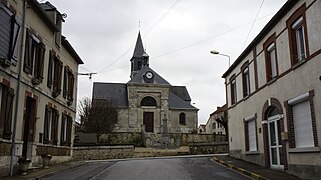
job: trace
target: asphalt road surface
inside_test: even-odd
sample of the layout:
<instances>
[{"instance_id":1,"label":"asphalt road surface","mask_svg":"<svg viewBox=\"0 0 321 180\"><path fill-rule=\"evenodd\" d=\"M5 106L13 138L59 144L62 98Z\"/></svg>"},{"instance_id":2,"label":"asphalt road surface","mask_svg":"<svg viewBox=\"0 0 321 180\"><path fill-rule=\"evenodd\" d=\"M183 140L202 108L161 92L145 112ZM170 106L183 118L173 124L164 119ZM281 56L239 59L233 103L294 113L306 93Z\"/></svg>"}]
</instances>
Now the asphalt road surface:
<instances>
[{"instance_id":1,"label":"asphalt road surface","mask_svg":"<svg viewBox=\"0 0 321 180\"><path fill-rule=\"evenodd\" d=\"M114 180L202 180L215 179L234 180L251 179L222 166L214 162L210 161L210 157L193 157L185 156L187 157L173 158L148 159L119 161L93 161L77 167L64 170L44 178L46 179L59 180L66 179L71 180L75 179L80 180L90 179L95 180L103 179Z\"/></svg>"}]
</instances>

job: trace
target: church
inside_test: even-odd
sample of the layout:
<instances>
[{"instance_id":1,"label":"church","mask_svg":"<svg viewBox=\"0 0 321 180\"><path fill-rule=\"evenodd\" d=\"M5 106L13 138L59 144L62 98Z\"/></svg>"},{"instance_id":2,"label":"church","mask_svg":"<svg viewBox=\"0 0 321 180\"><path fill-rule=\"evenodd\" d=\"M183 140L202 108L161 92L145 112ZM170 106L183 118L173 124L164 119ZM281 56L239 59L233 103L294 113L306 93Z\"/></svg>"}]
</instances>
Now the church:
<instances>
[{"instance_id":1,"label":"church","mask_svg":"<svg viewBox=\"0 0 321 180\"><path fill-rule=\"evenodd\" d=\"M161 134L165 128L167 132L171 134L191 133L196 131L198 123L198 109L191 105L191 99L185 86L173 86L150 67L149 62L149 56L145 51L142 41L141 36L139 31L133 55L130 61L131 63L131 67L130 80L126 83L110 83L94 82L93 87L93 102L106 100L115 102L118 110L117 123L114 132L142 133L142 132L150 134Z\"/></svg>"}]
</instances>

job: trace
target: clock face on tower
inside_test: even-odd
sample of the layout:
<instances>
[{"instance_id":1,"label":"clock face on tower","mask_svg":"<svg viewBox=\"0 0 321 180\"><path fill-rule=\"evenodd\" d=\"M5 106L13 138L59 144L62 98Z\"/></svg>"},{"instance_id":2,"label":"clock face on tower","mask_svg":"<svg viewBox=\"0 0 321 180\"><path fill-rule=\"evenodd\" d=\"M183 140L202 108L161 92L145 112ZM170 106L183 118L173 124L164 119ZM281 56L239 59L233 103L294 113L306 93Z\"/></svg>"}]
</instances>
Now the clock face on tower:
<instances>
[{"instance_id":1,"label":"clock face on tower","mask_svg":"<svg viewBox=\"0 0 321 180\"><path fill-rule=\"evenodd\" d=\"M151 79L152 79L154 75L153 74L153 73L149 71L145 73L146 78L150 80Z\"/></svg>"}]
</instances>

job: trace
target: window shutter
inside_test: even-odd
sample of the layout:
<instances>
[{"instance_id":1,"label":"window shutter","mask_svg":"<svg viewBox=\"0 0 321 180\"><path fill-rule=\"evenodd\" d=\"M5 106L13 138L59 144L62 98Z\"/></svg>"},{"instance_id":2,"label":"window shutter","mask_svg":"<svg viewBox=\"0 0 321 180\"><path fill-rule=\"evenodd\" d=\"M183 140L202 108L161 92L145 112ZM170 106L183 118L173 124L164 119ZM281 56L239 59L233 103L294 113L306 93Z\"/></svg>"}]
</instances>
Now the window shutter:
<instances>
[{"instance_id":1,"label":"window shutter","mask_svg":"<svg viewBox=\"0 0 321 180\"><path fill-rule=\"evenodd\" d=\"M32 72L32 37L28 29L27 28L26 37L25 53L24 66L24 70L27 74L31 74Z\"/></svg>"},{"instance_id":2,"label":"window shutter","mask_svg":"<svg viewBox=\"0 0 321 180\"><path fill-rule=\"evenodd\" d=\"M62 121L61 126L61 134L60 138L61 136L60 141L60 145L64 145L65 142L64 141L65 136L64 138L65 133L64 135L65 129L65 115L63 112L62 114L61 123Z\"/></svg>"},{"instance_id":3,"label":"window shutter","mask_svg":"<svg viewBox=\"0 0 321 180\"><path fill-rule=\"evenodd\" d=\"M297 104L293 105L292 109L293 113L294 128L295 134L295 141L296 147L314 147L314 142L312 125L311 112L309 101L305 101Z\"/></svg>"},{"instance_id":4,"label":"window shutter","mask_svg":"<svg viewBox=\"0 0 321 180\"><path fill-rule=\"evenodd\" d=\"M0 117L0 132L3 132L3 127L4 129L3 123L4 125L5 118L6 104L7 106L6 101L7 94L6 91L6 87L1 84L0 85L1 100L0 104L1 102ZM2 138L3 137L3 133L0 133L0 137Z\"/></svg>"},{"instance_id":5,"label":"window shutter","mask_svg":"<svg viewBox=\"0 0 321 180\"><path fill-rule=\"evenodd\" d=\"M48 86L51 90L53 82L52 75L53 71L52 73L53 69L53 60L52 53L50 50L49 54L48 69L47 85L47 88Z\"/></svg>"},{"instance_id":6,"label":"window shutter","mask_svg":"<svg viewBox=\"0 0 321 180\"><path fill-rule=\"evenodd\" d=\"M69 147L71 145L71 141L72 127L72 121L73 123L72 117L68 116L67 119L68 117L67 130L67 137L66 137L68 145Z\"/></svg>"},{"instance_id":7,"label":"window shutter","mask_svg":"<svg viewBox=\"0 0 321 180\"><path fill-rule=\"evenodd\" d=\"M70 83L68 87L69 87L69 99L67 100L72 101L73 101L73 97L74 89L75 76L72 74L70 74Z\"/></svg>"},{"instance_id":8,"label":"window shutter","mask_svg":"<svg viewBox=\"0 0 321 180\"><path fill-rule=\"evenodd\" d=\"M17 22L15 17L13 15L12 20L13 27L12 32L12 38L10 57L12 59L15 61L19 60L18 59L18 57L19 51L18 53L17 43L21 41L19 41L20 28L20 24L17 23L19 22Z\"/></svg>"},{"instance_id":9,"label":"window shutter","mask_svg":"<svg viewBox=\"0 0 321 180\"><path fill-rule=\"evenodd\" d=\"M43 79L44 60L45 50L45 44L42 42L41 41L39 46L40 50L39 55L38 59L39 57L38 72L37 77L40 81L41 83Z\"/></svg>"},{"instance_id":10,"label":"window shutter","mask_svg":"<svg viewBox=\"0 0 321 180\"><path fill-rule=\"evenodd\" d=\"M12 134L11 130L12 120L12 112L13 104L14 94L13 89L9 88L7 88L7 92L6 107L5 115L4 128L4 136L3 138L7 139L11 139L11 134Z\"/></svg>"},{"instance_id":11,"label":"window shutter","mask_svg":"<svg viewBox=\"0 0 321 180\"><path fill-rule=\"evenodd\" d=\"M68 76L67 66L65 66L64 69L64 75L63 90L63 97L66 98L67 94L67 90Z\"/></svg>"},{"instance_id":12,"label":"window shutter","mask_svg":"<svg viewBox=\"0 0 321 180\"><path fill-rule=\"evenodd\" d=\"M5 10L2 4L0 4L0 57L1 63L2 63L7 60L8 60L10 45L11 24L11 16L8 11Z\"/></svg>"},{"instance_id":13,"label":"window shutter","mask_svg":"<svg viewBox=\"0 0 321 180\"><path fill-rule=\"evenodd\" d=\"M58 65L58 69L57 72L58 74L57 79L58 77L57 82L57 89L60 95L61 89L62 74L63 65L62 61L59 61Z\"/></svg>"},{"instance_id":14,"label":"window shutter","mask_svg":"<svg viewBox=\"0 0 321 180\"><path fill-rule=\"evenodd\" d=\"M49 108L47 104L45 107L45 112L44 125L43 142L45 144L49 143L49 112L48 114Z\"/></svg>"},{"instance_id":15,"label":"window shutter","mask_svg":"<svg viewBox=\"0 0 321 180\"><path fill-rule=\"evenodd\" d=\"M58 139L58 126L59 114L58 110L53 110L53 115L52 128L51 135L53 142L54 145L57 145Z\"/></svg>"}]
</instances>

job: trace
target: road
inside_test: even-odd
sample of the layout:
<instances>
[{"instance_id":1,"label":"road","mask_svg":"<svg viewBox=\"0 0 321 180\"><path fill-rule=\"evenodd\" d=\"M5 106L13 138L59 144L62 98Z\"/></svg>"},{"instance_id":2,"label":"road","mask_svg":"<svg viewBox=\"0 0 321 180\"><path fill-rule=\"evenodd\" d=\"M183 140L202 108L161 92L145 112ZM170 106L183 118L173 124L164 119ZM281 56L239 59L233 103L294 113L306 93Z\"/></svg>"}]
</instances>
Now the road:
<instances>
[{"instance_id":1,"label":"road","mask_svg":"<svg viewBox=\"0 0 321 180\"><path fill-rule=\"evenodd\" d=\"M222 179L226 180L231 179L236 179L240 180L249 178L228 169L214 162L210 161L210 157L195 157L185 156L187 157L173 158L145 159L121 161L93 161L77 167L65 170L50 176L45 177L45 179L54 180L59 180L66 179L70 180L74 179L81 180L89 179L94 180L106 179L111 180L195 180Z\"/></svg>"}]
</instances>

